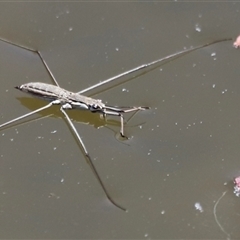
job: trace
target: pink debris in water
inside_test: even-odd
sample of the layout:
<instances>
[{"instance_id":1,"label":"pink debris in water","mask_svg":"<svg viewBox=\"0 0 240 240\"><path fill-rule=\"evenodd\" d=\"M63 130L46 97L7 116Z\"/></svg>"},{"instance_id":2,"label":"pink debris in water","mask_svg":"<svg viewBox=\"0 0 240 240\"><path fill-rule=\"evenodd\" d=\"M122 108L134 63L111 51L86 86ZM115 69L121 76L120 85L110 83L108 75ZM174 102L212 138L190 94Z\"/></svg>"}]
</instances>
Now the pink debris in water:
<instances>
[{"instance_id":1,"label":"pink debris in water","mask_svg":"<svg viewBox=\"0 0 240 240\"><path fill-rule=\"evenodd\" d=\"M237 176L234 180L235 187L236 186L240 188L240 175L238 178Z\"/></svg>"},{"instance_id":2,"label":"pink debris in water","mask_svg":"<svg viewBox=\"0 0 240 240\"><path fill-rule=\"evenodd\" d=\"M240 34L236 39L234 43L233 42L233 46L236 48L239 48L240 46Z\"/></svg>"},{"instance_id":3,"label":"pink debris in water","mask_svg":"<svg viewBox=\"0 0 240 240\"><path fill-rule=\"evenodd\" d=\"M235 178L234 181L234 189L233 193L238 197L240 197L240 176L239 176Z\"/></svg>"}]
</instances>

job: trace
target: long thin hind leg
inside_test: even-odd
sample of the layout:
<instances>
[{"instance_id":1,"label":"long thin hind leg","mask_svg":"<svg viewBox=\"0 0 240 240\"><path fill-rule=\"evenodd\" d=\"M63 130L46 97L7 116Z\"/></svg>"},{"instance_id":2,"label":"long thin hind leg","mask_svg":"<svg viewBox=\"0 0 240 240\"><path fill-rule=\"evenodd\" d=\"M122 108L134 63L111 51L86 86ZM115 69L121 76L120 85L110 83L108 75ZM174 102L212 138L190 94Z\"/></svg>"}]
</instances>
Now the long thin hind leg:
<instances>
[{"instance_id":1,"label":"long thin hind leg","mask_svg":"<svg viewBox=\"0 0 240 240\"><path fill-rule=\"evenodd\" d=\"M16 44L9 41L5 39L1 38L0 39L0 40L6 43L10 44L14 46L19 47L26 50L30 51L38 55L40 58L42 62L48 73L52 79L54 83L58 86L59 86L59 85L53 74L45 61L42 56L40 51L38 50L31 49L31 48Z\"/></svg>"},{"instance_id":2,"label":"long thin hind leg","mask_svg":"<svg viewBox=\"0 0 240 240\"><path fill-rule=\"evenodd\" d=\"M115 202L110 195L104 185L102 180L101 180L100 176L97 171L89 154L81 138L72 122L67 114L63 108L62 106L60 109L61 111L65 116L68 124L72 131L75 135L82 148L84 152L84 154L95 175L103 190L110 202L117 207L122 210L127 211L127 210Z\"/></svg>"},{"instance_id":3,"label":"long thin hind leg","mask_svg":"<svg viewBox=\"0 0 240 240\"><path fill-rule=\"evenodd\" d=\"M51 102L50 103L44 106L29 113L23 115L19 117L13 119L0 125L0 129L10 124L14 123L27 117L39 112L44 110L50 107L55 103Z\"/></svg>"}]
</instances>

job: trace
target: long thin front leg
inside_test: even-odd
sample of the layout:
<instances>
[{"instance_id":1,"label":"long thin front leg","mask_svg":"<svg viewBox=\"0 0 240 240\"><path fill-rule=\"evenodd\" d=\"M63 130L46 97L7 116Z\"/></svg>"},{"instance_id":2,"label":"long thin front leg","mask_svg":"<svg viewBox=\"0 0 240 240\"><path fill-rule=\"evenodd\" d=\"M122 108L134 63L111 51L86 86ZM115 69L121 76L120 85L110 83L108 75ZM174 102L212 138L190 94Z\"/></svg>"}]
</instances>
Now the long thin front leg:
<instances>
[{"instance_id":1,"label":"long thin front leg","mask_svg":"<svg viewBox=\"0 0 240 240\"><path fill-rule=\"evenodd\" d=\"M97 171L89 154L81 138L72 122L67 114L63 108L61 107L60 109L63 114L64 114L69 125L73 132L77 138L79 142L82 147L86 158L87 158L88 162L90 165L94 173L102 188L110 202L114 205L122 210L127 211L127 210L118 204L112 199L104 185Z\"/></svg>"},{"instance_id":2,"label":"long thin front leg","mask_svg":"<svg viewBox=\"0 0 240 240\"><path fill-rule=\"evenodd\" d=\"M18 121L32 115L50 107L53 105L53 102L51 102L47 105L45 105L45 106L35 110L31 112L16 118L4 123L0 125L0 129L8 125Z\"/></svg>"},{"instance_id":3,"label":"long thin front leg","mask_svg":"<svg viewBox=\"0 0 240 240\"><path fill-rule=\"evenodd\" d=\"M6 43L10 44L14 46L19 47L26 50L30 51L36 54L40 57L40 59L42 62L48 73L52 79L54 83L58 86L59 86L59 85L53 74L45 61L42 56L40 51L39 50L35 50L24 46L13 43L5 39L1 38L0 39L0 40Z\"/></svg>"}]
</instances>

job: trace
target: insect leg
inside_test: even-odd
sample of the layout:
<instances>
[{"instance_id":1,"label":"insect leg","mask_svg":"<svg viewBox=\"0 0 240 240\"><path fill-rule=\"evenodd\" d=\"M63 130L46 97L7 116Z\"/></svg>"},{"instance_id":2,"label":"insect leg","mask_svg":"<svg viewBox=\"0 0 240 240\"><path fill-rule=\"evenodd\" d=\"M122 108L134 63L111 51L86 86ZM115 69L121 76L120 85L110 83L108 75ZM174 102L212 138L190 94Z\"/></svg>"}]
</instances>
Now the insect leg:
<instances>
[{"instance_id":1,"label":"insect leg","mask_svg":"<svg viewBox=\"0 0 240 240\"><path fill-rule=\"evenodd\" d=\"M124 118L122 113L126 113L136 111L150 109L149 107L120 107L106 106L106 108L103 113L104 116L109 115L115 116L119 116L121 121L120 135L125 138L129 138L124 135Z\"/></svg>"},{"instance_id":2,"label":"insect leg","mask_svg":"<svg viewBox=\"0 0 240 240\"><path fill-rule=\"evenodd\" d=\"M89 164L101 186L104 192L111 203L122 210L127 211L127 210L115 202L111 197L104 185L100 177L100 176L97 171L89 154L81 138L72 122L67 114L63 108L62 106L60 109L63 114L65 115L67 122L70 127L72 131L75 135L83 150L86 158L87 159Z\"/></svg>"},{"instance_id":3,"label":"insect leg","mask_svg":"<svg viewBox=\"0 0 240 240\"><path fill-rule=\"evenodd\" d=\"M53 102L50 102L50 103L44 106L29 113L23 115L19 117L13 119L0 125L0 129L8 125L18 121L34 114L39 112L52 106L53 104Z\"/></svg>"},{"instance_id":4,"label":"insect leg","mask_svg":"<svg viewBox=\"0 0 240 240\"><path fill-rule=\"evenodd\" d=\"M16 44L9 41L5 39L1 38L0 39L0 40L6 43L10 44L14 46L19 47L26 50L30 51L38 55L40 59L47 71L50 76L55 84L58 86L59 86L59 85L53 74L48 66L46 62L43 58L41 52L38 50L31 49L31 48Z\"/></svg>"},{"instance_id":5,"label":"insect leg","mask_svg":"<svg viewBox=\"0 0 240 240\"><path fill-rule=\"evenodd\" d=\"M133 106L134 107L130 107L126 106L128 107L111 106L107 105L105 106L106 110L110 110L110 112L125 112L123 113L128 112L140 110L145 110L150 109L150 107L146 107L142 106L137 107Z\"/></svg>"},{"instance_id":6,"label":"insect leg","mask_svg":"<svg viewBox=\"0 0 240 240\"><path fill-rule=\"evenodd\" d=\"M95 88L111 82L117 79L127 75L131 73L136 72L142 69L147 68L161 62L172 59L172 58L179 57L182 55L186 54L199 49L212 45L220 42L232 40L232 38L226 38L224 39L216 40L209 43L204 44L193 48L189 48L167 56L157 60L141 65L130 70L124 72L108 79L107 79L89 87L78 92L80 94L87 92Z\"/></svg>"},{"instance_id":7,"label":"insect leg","mask_svg":"<svg viewBox=\"0 0 240 240\"><path fill-rule=\"evenodd\" d=\"M124 118L122 112L124 111L120 110L122 111L111 111L105 110L103 114L106 116L106 115L119 116L121 121L120 134L123 138L127 138L127 139L129 138L125 136L124 133Z\"/></svg>"}]
</instances>

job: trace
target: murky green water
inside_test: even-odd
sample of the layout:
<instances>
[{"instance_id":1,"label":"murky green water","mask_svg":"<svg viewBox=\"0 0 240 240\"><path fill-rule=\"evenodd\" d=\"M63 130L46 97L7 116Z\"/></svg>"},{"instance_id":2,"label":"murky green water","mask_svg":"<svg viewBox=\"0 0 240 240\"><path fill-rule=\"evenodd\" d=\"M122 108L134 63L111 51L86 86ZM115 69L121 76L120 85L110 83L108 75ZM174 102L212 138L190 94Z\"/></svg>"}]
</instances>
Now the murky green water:
<instances>
[{"instance_id":1,"label":"murky green water","mask_svg":"<svg viewBox=\"0 0 240 240\"><path fill-rule=\"evenodd\" d=\"M127 214L110 204L95 178L74 138L56 107L37 115L40 119L0 131L0 238L126 238L168 239L203 238L213 239L240 238L240 232L238 227L240 200L233 193L232 179L240 174L239 157L240 115L238 104L240 99L239 68L239 51L233 48L231 41L210 46L174 60L136 78L131 79L123 84L107 90L91 91L90 95L112 105L129 106L150 106L151 110L140 112L129 121L125 129L127 135L133 138L127 141L119 141L117 135L121 123L114 121L104 122L98 115L79 111L69 112L111 196L120 204L128 209ZM1 37L40 51L61 86L69 90L78 91L124 71L189 47L228 37L236 37L239 33L239 4L233 3L50 3L0 3ZM46 104L17 91L14 86L27 82L36 81L51 83L51 80L38 57L30 52L0 42L0 124Z\"/></svg>"}]
</instances>

